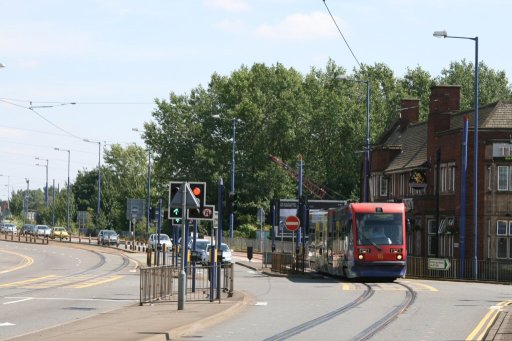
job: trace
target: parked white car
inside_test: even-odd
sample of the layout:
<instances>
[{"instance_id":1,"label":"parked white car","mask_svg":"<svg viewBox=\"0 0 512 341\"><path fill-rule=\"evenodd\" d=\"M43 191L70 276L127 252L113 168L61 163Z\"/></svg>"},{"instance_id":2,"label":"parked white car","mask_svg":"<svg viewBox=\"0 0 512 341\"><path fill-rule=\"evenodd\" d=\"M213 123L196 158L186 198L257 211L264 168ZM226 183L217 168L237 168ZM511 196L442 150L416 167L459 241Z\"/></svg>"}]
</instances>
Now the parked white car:
<instances>
[{"instance_id":1,"label":"parked white car","mask_svg":"<svg viewBox=\"0 0 512 341\"><path fill-rule=\"evenodd\" d=\"M158 234L151 234L148 241L149 246L153 249L157 249L156 248L158 244L158 240L161 246L165 245L168 251L169 250L171 249L173 244L171 238L166 234L162 234L161 232L160 236L160 240L159 240L158 239Z\"/></svg>"},{"instance_id":2,"label":"parked white car","mask_svg":"<svg viewBox=\"0 0 512 341\"><path fill-rule=\"evenodd\" d=\"M1 232L11 234L17 234L18 232L16 225L12 223L3 223L2 227L1 228Z\"/></svg>"}]
</instances>

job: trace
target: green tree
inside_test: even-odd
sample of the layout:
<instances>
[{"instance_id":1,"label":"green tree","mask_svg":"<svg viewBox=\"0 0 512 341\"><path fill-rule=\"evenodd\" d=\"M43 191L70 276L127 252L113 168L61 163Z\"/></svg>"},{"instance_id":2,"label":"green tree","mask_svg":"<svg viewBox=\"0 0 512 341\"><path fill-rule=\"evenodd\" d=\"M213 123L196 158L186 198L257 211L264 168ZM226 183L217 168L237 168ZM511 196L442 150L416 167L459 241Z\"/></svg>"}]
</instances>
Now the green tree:
<instances>
[{"instance_id":1,"label":"green tree","mask_svg":"<svg viewBox=\"0 0 512 341\"><path fill-rule=\"evenodd\" d=\"M437 77L440 84L461 85L461 110L466 110L474 107L474 87L475 71L474 64L463 59L461 62L452 62L448 68L441 71L441 76ZM512 99L512 92L508 80L504 71L500 70L497 71L490 68L483 62L479 62L479 102L480 106L492 103L499 100Z\"/></svg>"}]
</instances>

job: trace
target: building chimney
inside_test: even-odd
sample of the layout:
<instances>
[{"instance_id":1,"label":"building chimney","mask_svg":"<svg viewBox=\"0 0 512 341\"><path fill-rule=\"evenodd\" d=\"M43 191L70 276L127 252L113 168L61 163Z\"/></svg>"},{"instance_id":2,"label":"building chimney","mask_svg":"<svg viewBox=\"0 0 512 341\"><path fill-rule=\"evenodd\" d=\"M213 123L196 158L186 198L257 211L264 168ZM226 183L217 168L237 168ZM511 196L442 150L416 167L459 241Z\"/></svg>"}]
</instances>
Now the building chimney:
<instances>
[{"instance_id":1,"label":"building chimney","mask_svg":"<svg viewBox=\"0 0 512 341\"><path fill-rule=\"evenodd\" d=\"M456 112L460 110L460 86L456 85L445 85L443 86L435 86L431 87L431 91L429 107L429 115L444 113Z\"/></svg>"},{"instance_id":2,"label":"building chimney","mask_svg":"<svg viewBox=\"0 0 512 341\"><path fill-rule=\"evenodd\" d=\"M401 99L400 120L400 130L403 131L410 123L414 123L418 122L419 118L419 106L420 102L419 99Z\"/></svg>"}]
</instances>

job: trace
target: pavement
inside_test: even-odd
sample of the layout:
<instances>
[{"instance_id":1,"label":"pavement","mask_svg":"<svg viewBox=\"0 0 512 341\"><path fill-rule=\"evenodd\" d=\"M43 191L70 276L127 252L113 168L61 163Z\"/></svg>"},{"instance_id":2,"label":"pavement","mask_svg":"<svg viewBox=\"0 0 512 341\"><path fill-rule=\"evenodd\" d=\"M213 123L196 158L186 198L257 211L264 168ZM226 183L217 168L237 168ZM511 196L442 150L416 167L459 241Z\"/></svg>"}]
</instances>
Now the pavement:
<instances>
[{"instance_id":1,"label":"pavement","mask_svg":"<svg viewBox=\"0 0 512 341\"><path fill-rule=\"evenodd\" d=\"M236 290L232 297L224 298L220 302L198 301L185 302L184 310L178 310L177 302L167 302L139 305L138 303L124 308L118 309L26 335L11 339L9 341L34 340L42 341L95 340L133 340L160 341L173 340L186 333L190 335L195 329L207 327L236 314L250 303L251 298ZM261 255L255 255L255 259L248 261L244 254L234 253L234 259L236 263L250 268L256 271L270 271L262 268ZM140 266L146 266L147 257L145 253L127 251L127 255L132 259L138 262Z\"/></svg>"},{"instance_id":2,"label":"pavement","mask_svg":"<svg viewBox=\"0 0 512 341\"><path fill-rule=\"evenodd\" d=\"M171 302L140 305L136 304L40 331L12 339L10 341L33 340L43 341L84 340L132 340L161 341L174 340L185 334L192 335L195 330L209 326L235 315L251 303L252 298L239 291L235 291L232 297L223 298L221 302L195 301L186 302L183 310L177 310L177 302ZM511 304L502 306L500 312L495 315L495 320L483 340L512 340L512 301ZM279 273L273 273L268 267L262 267L261 254L254 254L252 261L248 261L244 252L235 252L233 256L235 263L272 276L287 276ZM147 259L146 253L123 251L141 266L145 266Z\"/></svg>"}]
</instances>

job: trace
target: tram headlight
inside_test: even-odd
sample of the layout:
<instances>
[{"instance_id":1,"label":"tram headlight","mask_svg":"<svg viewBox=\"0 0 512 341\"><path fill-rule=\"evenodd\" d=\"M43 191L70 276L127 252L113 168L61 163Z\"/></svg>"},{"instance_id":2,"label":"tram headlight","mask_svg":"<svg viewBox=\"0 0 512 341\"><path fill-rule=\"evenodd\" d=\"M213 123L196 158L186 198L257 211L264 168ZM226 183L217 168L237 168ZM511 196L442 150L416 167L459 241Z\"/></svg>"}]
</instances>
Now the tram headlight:
<instances>
[{"instance_id":1,"label":"tram headlight","mask_svg":"<svg viewBox=\"0 0 512 341\"><path fill-rule=\"evenodd\" d=\"M363 260L364 258L364 254L359 254L358 257L359 260Z\"/></svg>"},{"instance_id":2,"label":"tram headlight","mask_svg":"<svg viewBox=\"0 0 512 341\"><path fill-rule=\"evenodd\" d=\"M401 254L398 254L396 257L397 260L402 260L402 258L403 258Z\"/></svg>"}]
</instances>

